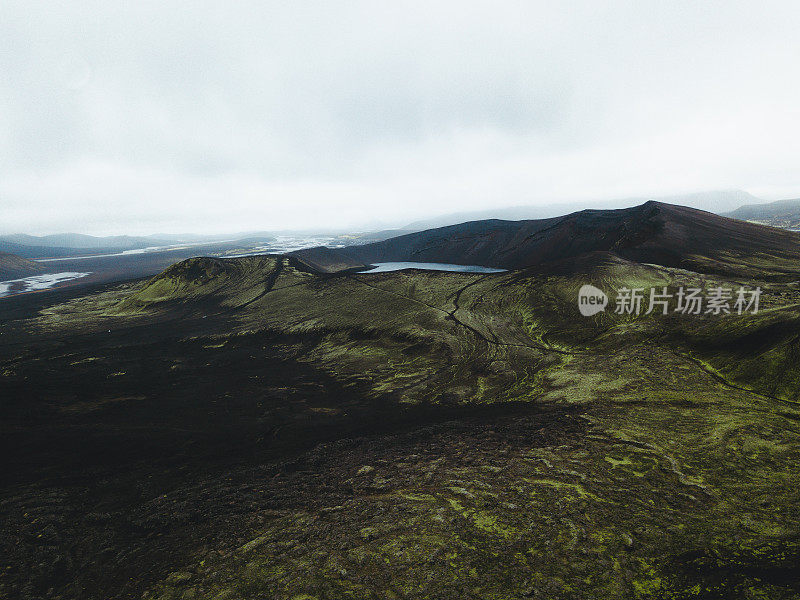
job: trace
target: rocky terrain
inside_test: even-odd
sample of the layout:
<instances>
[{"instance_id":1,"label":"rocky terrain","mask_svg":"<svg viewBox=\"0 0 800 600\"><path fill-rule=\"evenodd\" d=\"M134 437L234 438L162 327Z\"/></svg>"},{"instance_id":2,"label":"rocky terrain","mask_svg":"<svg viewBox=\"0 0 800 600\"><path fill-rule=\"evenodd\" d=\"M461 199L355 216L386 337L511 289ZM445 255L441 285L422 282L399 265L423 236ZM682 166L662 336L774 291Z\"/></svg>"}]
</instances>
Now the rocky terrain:
<instances>
[{"instance_id":1,"label":"rocky terrain","mask_svg":"<svg viewBox=\"0 0 800 600\"><path fill-rule=\"evenodd\" d=\"M328 253L314 253L316 267L294 255L192 260L178 263L151 280L98 288L89 293L0 302L0 442L5 460L0 491L0 598L284 599L369 599L800 598L800 263L793 261L796 235L726 222L724 248L703 246L714 223L691 220L683 210L646 206L637 220L619 213L584 215L553 224L577 232L557 260L497 274L404 271L374 274L324 266ZM590 318L578 314L578 289L588 282L608 292L633 287L762 288L758 314L615 314L612 307ZM624 241L604 250L612 232L627 232ZM758 235L758 245L745 246L736 233ZM684 239L682 253L666 242ZM429 257L455 263L451 254Z\"/></svg>"}]
</instances>

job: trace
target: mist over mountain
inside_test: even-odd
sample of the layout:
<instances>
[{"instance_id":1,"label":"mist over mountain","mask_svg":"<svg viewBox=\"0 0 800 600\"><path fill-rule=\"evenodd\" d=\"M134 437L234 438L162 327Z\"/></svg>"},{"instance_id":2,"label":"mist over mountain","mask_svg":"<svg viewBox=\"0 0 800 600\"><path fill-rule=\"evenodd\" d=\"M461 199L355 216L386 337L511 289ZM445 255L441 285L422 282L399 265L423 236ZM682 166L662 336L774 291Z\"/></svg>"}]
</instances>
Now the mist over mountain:
<instances>
[{"instance_id":1,"label":"mist over mountain","mask_svg":"<svg viewBox=\"0 0 800 600\"><path fill-rule=\"evenodd\" d=\"M165 240L148 237L135 237L126 235L101 237L75 233L65 233L37 236L22 234L9 234L0 236L0 241L35 247L52 247L96 249L117 249L122 250L142 248L155 245L169 243Z\"/></svg>"}]
</instances>

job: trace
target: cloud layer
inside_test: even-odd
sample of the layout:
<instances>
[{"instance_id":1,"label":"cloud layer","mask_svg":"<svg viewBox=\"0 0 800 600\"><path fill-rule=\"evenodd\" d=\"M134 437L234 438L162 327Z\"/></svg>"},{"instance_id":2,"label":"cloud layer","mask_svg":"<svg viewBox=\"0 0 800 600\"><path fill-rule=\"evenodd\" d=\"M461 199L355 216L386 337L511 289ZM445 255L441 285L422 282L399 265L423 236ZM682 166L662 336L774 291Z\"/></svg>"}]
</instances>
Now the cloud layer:
<instances>
[{"instance_id":1,"label":"cloud layer","mask_svg":"<svg viewBox=\"0 0 800 600\"><path fill-rule=\"evenodd\" d=\"M489 207L741 187L767 197L800 195L800 85L795 64L800 52L800 6L795 2L530 2L170 2L7 2L0 7L0 229L31 232L147 233L157 231L222 231L399 223L432 214Z\"/></svg>"}]
</instances>

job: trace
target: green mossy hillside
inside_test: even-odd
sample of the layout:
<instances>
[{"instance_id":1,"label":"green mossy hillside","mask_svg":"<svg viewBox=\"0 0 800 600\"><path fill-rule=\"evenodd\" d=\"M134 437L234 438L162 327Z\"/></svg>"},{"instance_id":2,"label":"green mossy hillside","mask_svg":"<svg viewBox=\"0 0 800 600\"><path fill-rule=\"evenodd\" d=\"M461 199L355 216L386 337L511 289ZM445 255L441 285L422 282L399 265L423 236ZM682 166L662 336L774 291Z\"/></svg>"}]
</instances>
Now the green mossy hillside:
<instances>
[{"instance_id":1,"label":"green mossy hillside","mask_svg":"<svg viewBox=\"0 0 800 600\"><path fill-rule=\"evenodd\" d=\"M710 275L595 255L591 260L538 272L479 274L412 271L317 276L280 257L184 262L154 279L48 307L34 318L4 323L0 359L0 435L11 466L0 509L0 556L4 556L0 597L194 599L523 599L800 599L800 408L797 404L798 286ZM762 287L762 311L755 315L616 315L612 307L590 319L578 312L577 291L588 282L612 295L619 287Z\"/></svg>"}]
</instances>

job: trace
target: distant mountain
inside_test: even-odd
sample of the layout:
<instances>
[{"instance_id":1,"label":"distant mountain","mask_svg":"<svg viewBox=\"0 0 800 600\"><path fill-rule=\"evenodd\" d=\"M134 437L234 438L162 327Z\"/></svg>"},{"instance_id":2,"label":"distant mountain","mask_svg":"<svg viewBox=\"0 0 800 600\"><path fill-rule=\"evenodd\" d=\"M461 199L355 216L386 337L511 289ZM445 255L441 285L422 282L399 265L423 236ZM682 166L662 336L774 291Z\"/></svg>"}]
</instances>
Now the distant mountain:
<instances>
[{"instance_id":1,"label":"distant mountain","mask_svg":"<svg viewBox=\"0 0 800 600\"><path fill-rule=\"evenodd\" d=\"M13 254L0 252L0 281L4 281L22 278L44 272L47 269L41 264Z\"/></svg>"},{"instance_id":2,"label":"distant mountain","mask_svg":"<svg viewBox=\"0 0 800 600\"><path fill-rule=\"evenodd\" d=\"M35 236L24 234L12 234L0 236L0 241L24 246L84 249L106 249L123 250L136 249L159 245L165 245L172 242L147 237L115 236L99 237L73 233L66 233L41 236Z\"/></svg>"},{"instance_id":3,"label":"distant mountain","mask_svg":"<svg viewBox=\"0 0 800 600\"><path fill-rule=\"evenodd\" d=\"M42 246L30 246L6 241L0 238L0 252L11 253L22 257L29 258L56 257L74 256L82 253L75 249L69 248L50 247ZM87 254L90 251L86 250Z\"/></svg>"},{"instance_id":4,"label":"distant mountain","mask_svg":"<svg viewBox=\"0 0 800 600\"><path fill-rule=\"evenodd\" d=\"M471 222L409 234L362 246L353 246L338 250L353 260L370 263L396 261L436 262L485 266L509 269L538 268L545 271L558 262L594 252L606 252L626 260L682 268L698 272L771 278L796 278L800 271L800 234L735 220L692 208L649 201L637 207L612 210L585 210L556 218L520 221L487 220Z\"/></svg>"},{"instance_id":5,"label":"distant mountain","mask_svg":"<svg viewBox=\"0 0 800 600\"><path fill-rule=\"evenodd\" d=\"M186 234L159 234L144 236L113 236L99 237L72 233L37 236L22 234L0 235L0 251L7 252L30 258L51 258L60 257L89 256L158 247L173 246L184 244L210 244L226 242L238 243L243 245L274 242L276 238L274 234L258 231L245 233L210 235Z\"/></svg>"},{"instance_id":6,"label":"distant mountain","mask_svg":"<svg viewBox=\"0 0 800 600\"><path fill-rule=\"evenodd\" d=\"M35 236L24 234L10 234L0 236L0 252L6 252L29 258L60 257L116 252L139 249L155 246L168 245L174 242L146 237L118 236L98 237L80 234L68 233L42 236Z\"/></svg>"},{"instance_id":7,"label":"distant mountain","mask_svg":"<svg viewBox=\"0 0 800 600\"><path fill-rule=\"evenodd\" d=\"M418 221L406 225L403 230L418 231L471 221L492 219L517 220L543 219L558 216L588 208L599 210L633 207L650 200L690 207L719 214L725 213L748 203L759 203L760 199L742 190L724 190L651 198L630 198L606 201L553 203L539 206L535 205L497 208L475 211L455 213Z\"/></svg>"},{"instance_id":8,"label":"distant mountain","mask_svg":"<svg viewBox=\"0 0 800 600\"><path fill-rule=\"evenodd\" d=\"M800 199L789 199L769 203L745 205L725 215L729 217L743 220L752 221L777 227L792 229L800 229Z\"/></svg>"}]
</instances>

